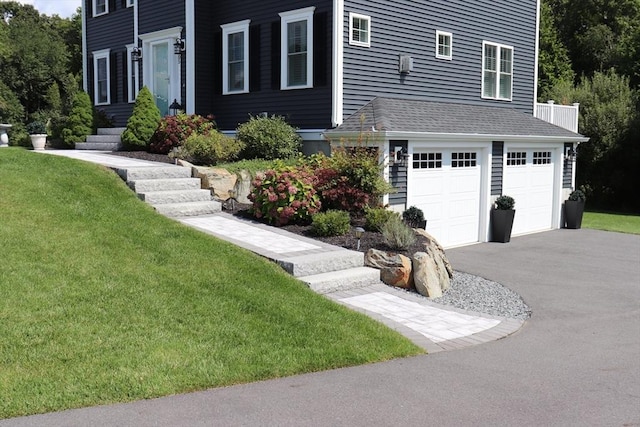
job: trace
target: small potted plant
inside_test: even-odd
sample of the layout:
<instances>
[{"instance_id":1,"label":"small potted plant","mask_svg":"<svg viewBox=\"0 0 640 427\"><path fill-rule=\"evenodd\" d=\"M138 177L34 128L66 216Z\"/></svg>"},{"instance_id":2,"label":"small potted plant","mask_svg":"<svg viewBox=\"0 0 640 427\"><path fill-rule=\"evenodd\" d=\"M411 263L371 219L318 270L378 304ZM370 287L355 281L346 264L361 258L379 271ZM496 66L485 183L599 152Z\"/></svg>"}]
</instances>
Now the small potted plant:
<instances>
[{"instance_id":1,"label":"small potted plant","mask_svg":"<svg viewBox=\"0 0 640 427\"><path fill-rule=\"evenodd\" d=\"M515 201L511 196L503 195L496 199L495 208L491 210L490 216L491 220L491 241L496 242L506 243L510 241L511 234L515 213Z\"/></svg>"},{"instance_id":2,"label":"small potted plant","mask_svg":"<svg viewBox=\"0 0 640 427\"><path fill-rule=\"evenodd\" d=\"M424 217L423 211L415 206L411 206L401 214L404 221L409 227L413 228L426 229L427 222Z\"/></svg>"},{"instance_id":3,"label":"small potted plant","mask_svg":"<svg viewBox=\"0 0 640 427\"><path fill-rule=\"evenodd\" d=\"M26 129L30 136L32 145L35 150L44 150L45 148L47 136L46 129L45 125L39 121L34 121L26 125Z\"/></svg>"},{"instance_id":4,"label":"small potted plant","mask_svg":"<svg viewBox=\"0 0 640 427\"><path fill-rule=\"evenodd\" d=\"M586 197L583 191L579 190L575 190L570 193L568 200L565 201L564 210L566 229L580 229L585 205Z\"/></svg>"}]
</instances>

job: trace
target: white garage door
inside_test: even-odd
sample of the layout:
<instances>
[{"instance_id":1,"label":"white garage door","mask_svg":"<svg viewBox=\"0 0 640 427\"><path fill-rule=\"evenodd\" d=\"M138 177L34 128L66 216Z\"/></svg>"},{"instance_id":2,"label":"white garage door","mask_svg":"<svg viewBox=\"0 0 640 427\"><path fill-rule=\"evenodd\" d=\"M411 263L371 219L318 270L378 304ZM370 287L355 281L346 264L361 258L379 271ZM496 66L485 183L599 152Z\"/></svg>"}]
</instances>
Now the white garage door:
<instances>
[{"instance_id":1,"label":"white garage door","mask_svg":"<svg viewBox=\"0 0 640 427\"><path fill-rule=\"evenodd\" d=\"M516 203L515 207L516 211L512 235L552 229L554 174L553 152L549 150L539 149L511 149L507 151L503 185L503 194L513 197Z\"/></svg>"},{"instance_id":2,"label":"white garage door","mask_svg":"<svg viewBox=\"0 0 640 427\"><path fill-rule=\"evenodd\" d=\"M413 205L423 210L427 224L427 229L443 246L448 247L476 242L479 240L479 224L481 175L480 152L476 150L441 150L417 151L413 153L411 177L408 186L408 206Z\"/></svg>"}]
</instances>

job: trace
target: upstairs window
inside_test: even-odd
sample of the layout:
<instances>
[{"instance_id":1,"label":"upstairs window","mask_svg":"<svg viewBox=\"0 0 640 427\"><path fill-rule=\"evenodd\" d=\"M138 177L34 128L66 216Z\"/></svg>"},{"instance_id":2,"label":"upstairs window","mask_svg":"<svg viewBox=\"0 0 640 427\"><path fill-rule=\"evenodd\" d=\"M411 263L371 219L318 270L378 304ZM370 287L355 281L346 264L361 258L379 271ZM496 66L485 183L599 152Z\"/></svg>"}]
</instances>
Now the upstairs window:
<instances>
[{"instance_id":1,"label":"upstairs window","mask_svg":"<svg viewBox=\"0 0 640 427\"><path fill-rule=\"evenodd\" d=\"M106 105L110 104L110 61L109 54L110 52L107 48L106 50L98 51L93 53L94 71L94 105Z\"/></svg>"},{"instance_id":2,"label":"upstairs window","mask_svg":"<svg viewBox=\"0 0 640 427\"><path fill-rule=\"evenodd\" d=\"M512 97L513 57L513 47L483 42L483 58L482 97L486 98L511 101Z\"/></svg>"},{"instance_id":3,"label":"upstairs window","mask_svg":"<svg viewBox=\"0 0 640 427\"><path fill-rule=\"evenodd\" d=\"M92 0L93 2L93 15L94 17L102 15L108 13L108 1L106 0Z\"/></svg>"},{"instance_id":4,"label":"upstairs window","mask_svg":"<svg viewBox=\"0 0 640 427\"><path fill-rule=\"evenodd\" d=\"M350 30L349 31L349 44L364 47L370 47L370 31L371 17L354 13L349 13Z\"/></svg>"},{"instance_id":5,"label":"upstairs window","mask_svg":"<svg viewBox=\"0 0 640 427\"><path fill-rule=\"evenodd\" d=\"M222 25L223 35L223 44L222 48L223 60L223 94L230 94L247 93L249 90L249 39L248 35L249 29L249 19L244 21Z\"/></svg>"},{"instance_id":6,"label":"upstairs window","mask_svg":"<svg viewBox=\"0 0 640 427\"><path fill-rule=\"evenodd\" d=\"M281 89L300 89L313 87L313 14L316 7L309 7L302 9L280 13L281 21Z\"/></svg>"},{"instance_id":7,"label":"upstairs window","mask_svg":"<svg viewBox=\"0 0 640 427\"><path fill-rule=\"evenodd\" d=\"M452 34L450 33L440 31L436 31L436 58L443 59L452 60Z\"/></svg>"},{"instance_id":8,"label":"upstairs window","mask_svg":"<svg viewBox=\"0 0 640 427\"><path fill-rule=\"evenodd\" d=\"M126 4L128 8L129 7L133 7L135 2L135 0L127 0Z\"/></svg>"}]
</instances>

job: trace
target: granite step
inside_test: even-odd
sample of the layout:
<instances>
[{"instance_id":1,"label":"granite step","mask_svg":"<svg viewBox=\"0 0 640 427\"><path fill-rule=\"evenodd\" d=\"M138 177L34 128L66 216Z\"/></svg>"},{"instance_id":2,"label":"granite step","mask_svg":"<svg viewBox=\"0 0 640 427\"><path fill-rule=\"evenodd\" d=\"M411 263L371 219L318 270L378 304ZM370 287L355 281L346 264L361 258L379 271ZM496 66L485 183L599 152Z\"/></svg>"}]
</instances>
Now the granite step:
<instances>
[{"instance_id":1,"label":"granite step","mask_svg":"<svg viewBox=\"0 0 640 427\"><path fill-rule=\"evenodd\" d=\"M160 191L144 192L138 192L138 197L142 200L153 205L164 204L169 204L190 202L211 201L212 199L210 190L198 189L191 190Z\"/></svg>"},{"instance_id":2,"label":"granite step","mask_svg":"<svg viewBox=\"0 0 640 427\"><path fill-rule=\"evenodd\" d=\"M375 284L380 283L380 270L368 267L361 266L342 270L323 273L308 276L298 277L301 281L306 283L313 291L322 294L368 286Z\"/></svg>"},{"instance_id":3,"label":"granite step","mask_svg":"<svg viewBox=\"0 0 640 427\"><path fill-rule=\"evenodd\" d=\"M179 166L173 166L169 165L167 166L138 167L123 169L117 169L117 172L126 182L139 180L160 179L183 178L191 178L191 169Z\"/></svg>"},{"instance_id":4,"label":"granite step","mask_svg":"<svg viewBox=\"0 0 640 427\"><path fill-rule=\"evenodd\" d=\"M363 266L364 262L364 254L360 252L343 249L315 254L300 255L278 259L278 264L295 277L311 276L329 272L349 269Z\"/></svg>"},{"instance_id":5,"label":"granite step","mask_svg":"<svg viewBox=\"0 0 640 427\"><path fill-rule=\"evenodd\" d=\"M174 218L205 215L221 212L221 203L216 201L200 201L196 202L174 203L152 205L158 213Z\"/></svg>"},{"instance_id":6,"label":"granite step","mask_svg":"<svg viewBox=\"0 0 640 427\"><path fill-rule=\"evenodd\" d=\"M164 191L187 190L201 189L201 180L198 178L173 178L171 179L142 179L130 181L127 183L131 189L139 193L147 192Z\"/></svg>"}]
</instances>

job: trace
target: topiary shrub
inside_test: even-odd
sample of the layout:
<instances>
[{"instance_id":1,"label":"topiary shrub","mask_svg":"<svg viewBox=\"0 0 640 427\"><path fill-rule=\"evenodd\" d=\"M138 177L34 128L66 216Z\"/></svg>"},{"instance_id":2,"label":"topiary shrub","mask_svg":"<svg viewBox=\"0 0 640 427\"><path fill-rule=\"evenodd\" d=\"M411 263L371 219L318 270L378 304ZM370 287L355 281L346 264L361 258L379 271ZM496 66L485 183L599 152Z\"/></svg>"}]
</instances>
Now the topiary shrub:
<instances>
[{"instance_id":1,"label":"topiary shrub","mask_svg":"<svg viewBox=\"0 0 640 427\"><path fill-rule=\"evenodd\" d=\"M280 169L267 171L264 176L256 178L253 182L253 188L248 197L253 204L250 210L255 217L279 226L292 222L302 223L309 222L312 215L320 211L321 203L314 187L314 175L307 168L291 167L284 167Z\"/></svg>"},{"instance_id":2,"label":"topiary shrub","mask_svg":"<svg viewBox=\"0 0 640 427\"><path fill-rule=\"evenodd\" d=\"M26 130L30 136L31 135L47 134L46 127L44 123L40 121L33 121L29 123L28 123L26 127Z\"/></svg>"},{"instance_id":3,"label":"topiary shrub","mask_svg":"<svg viewBox=\"0 0 640 427\"><path fill-rule=\"evenodd\" d=\"M402 213L402 217L404 221L409 227L414 228L420 228L425 219L424 214L422 210L414 206L411 206Z\"/></svg>"},{"instance_id":4,"label":"topiary shrub","mask_svg":"<svg viewBox=\"0 0 640 427\"><path fill-rule=\"evenodd\" d=\"M279 159L287 159L298 155L301 151L301 145L302 139L296 132L296 128L292 127L285 121L284 117L273 115L270 117L257 117L251 116L249 121L240 125L237 129L237 138L246 145L240 157L248 159L260 158L268 160Z\"/></svg>"},{"instance_id":5,"label":"topiary shrub","mask_svg":"<svg viewBox=\"0 0 640 427\"><path fill-rule=\"evenodd\" d=\"M366 209L365 216L365 229L369 231L373 231L377 232L381 230L382 226L387 222L393 217L398 215L397 213L387 209L383 208L370 208Z\"/></svg>"},{"instance_id":6,"label":"topiary shrub","mask_svg":"<svg viewBox=\"0 0 640 427\"><path fill-rule=\"evenodd\" d=\"M500 196L496 199L495 206L497 210L509 210L514 209L515 204L515 200L511 197L506 195L501 195L503 196Z\"/></svg>"},{"instance_id":7,"label":"topiary shrub","mask_svg":"<svg viewBox=\"0 0 640 427\"><path fill-rule=\"evenodd\" d=\"M72 103L72 107L68 117L60 135L62 140L65 145L72 145L86 140L86 137L92 133L93 113L93 107L89 95L85 92L80 91L75 94Z\"/></svg>"},{"instance_id":8,"label":"topiary shrub","mask_svg":"<svg viewBox=\"0 0 640 427\"><path fill-rule=\"evenodd\" d=\"M174 157L180 158L197 165L215 165L219 163L234 160L241 150L243 146L241 142L214 130L206 134L202 134L192 133L178 149Z\"/></svg>"},{"instance_id":9,"label":"topiary shrub","mask_svg":"<svg viewBox=\"0 0 640 427\"><path fill-rule=\"evenodd\" d=\"M216 129L216 124L213 116L188 115L183 113L173 116L167 116L161 119L151 138L149 148L152 153L167 154L174 148L182 146L187 139L193 134L207 135Z\"/></svg>"},{"instance_id":10,"label":"topiary shrub","mask_svg":"<svg viewBox=\"0 0 640 427\"><path fill-rule=\"evenodd\" d=\"M571 192L568 198L568 200L573 201L582 201L582 202L586 201L586 197L585 193L582 190L578 189Z\"/></svg>"},{"instance_id":11,"label":"topiary shrub","mask_svg":"<svg viewBox=\"0 0 640 427\"><path fill-rule=\"evenodd\" d=\"M406 249L416 241L416 237L414 231L401 220L398 215L391 217L381 228L381 232L386 245L395 250L402 250Z\"/></svg>"},{"instance_id":12,"label":"topiary shrub","mask_svg":"<svg viewBox=\"0 0 640 427\"><path fill-rule=\"evenodd\" d=\"M341 236L349 232L350 228L350 216L348 212L336 210L328 210L328 211L315 214L312 218L311 230L314 235L319 236Z\"/></svg>"},{"instance_id":13,"label":"topiary shrub","mask_svg":"<svg viewBox=\"0 0 640 427\"><path fill-rule=\"evenodd\" d=\"M122 135L121 139L125 149L132 150L146 149L161 119L161 114L153 99L152 94L145 85L139 92L134 105L132 116L128 119L126 128Z\"/></svg>"}]
</instances>

